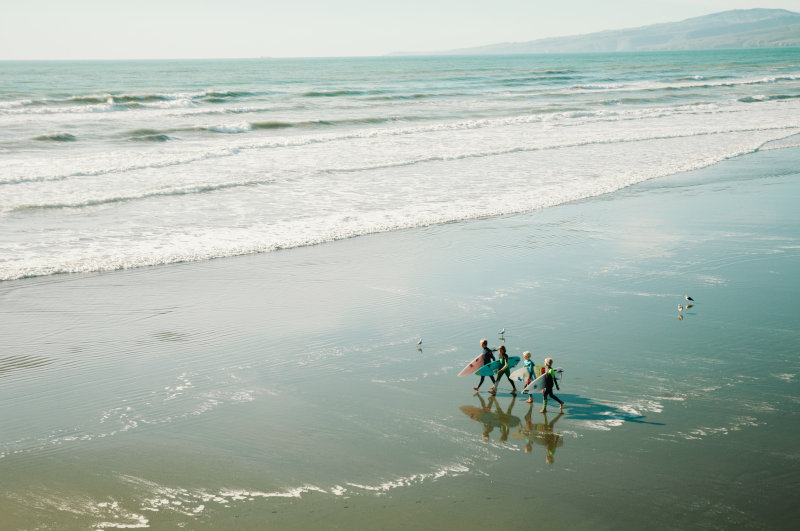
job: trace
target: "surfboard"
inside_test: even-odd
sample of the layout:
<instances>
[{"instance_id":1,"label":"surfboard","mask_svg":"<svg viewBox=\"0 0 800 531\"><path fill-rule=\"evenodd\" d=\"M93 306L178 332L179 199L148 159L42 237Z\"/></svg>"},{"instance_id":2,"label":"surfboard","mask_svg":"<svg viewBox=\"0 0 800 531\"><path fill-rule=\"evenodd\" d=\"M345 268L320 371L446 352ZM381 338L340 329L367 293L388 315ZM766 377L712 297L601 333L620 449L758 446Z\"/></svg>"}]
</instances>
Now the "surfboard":
<instances>
[{"instance_id":1,"label":"surfboard","mask_svg":"<svg viewBox=\"0 0 800 531\"><path fill-rule=\"evenodd\" d=\"M511 372L510 377L513 382L517 385L524 387L527 383L528 374L527 370L524 365ZM539 366L534 366L534 380L536 375L540 374L543 367Z\"/></svg>"},{"instance_id":2,"label":"surfboard","mask_svg":"<svg viewBox=\"0 0 800 531\"><path fill-rule=\"evenodd\" d=\"M483 353L481 353L473 360L466 366L462 370L458 375L459 377L464 376L475 373L479 369L484 365L483 360ZM492 347L490 350L494 353L498 350Z\"/></svg>"},{"instance_id":3,"label":"surfboard","mask_svg":"<svg viewBox=\"0 0 800 531\"><path fill-rule=\"evenodd\" d=\"M540 390L544 388L545 382L546 374L542 374L534 380L523 389L523 394L528 394L536 390ZM556 374L557 379L562 377L563 371L562 367L553 369Z\"/></svg>"},{"instance_id":4,"label":"surfboard","mask_svg":"<svg viewBox=\"0 0 800 531\"><path fill-rule=\"evenodd\" d=\"M462 369L458 376L461 377L472 374L482 367L484 365L483 360L483 353L481 353L473 360Z\"/></svg>"},{"instance_id":5,"label":"surfboard","mask_svg":"<svg viewBox=\"0 0 800 531\"><path fill-rule=\"evenodd\" d=\"M503 365L502 360L496 360L481 367L474 373L478 375L485 376L493 375L495 371L499 369ZM521 358L517 356L509 356L509 366L512 368L516 366L519 362Z\"/></svg>"}]
</instances>

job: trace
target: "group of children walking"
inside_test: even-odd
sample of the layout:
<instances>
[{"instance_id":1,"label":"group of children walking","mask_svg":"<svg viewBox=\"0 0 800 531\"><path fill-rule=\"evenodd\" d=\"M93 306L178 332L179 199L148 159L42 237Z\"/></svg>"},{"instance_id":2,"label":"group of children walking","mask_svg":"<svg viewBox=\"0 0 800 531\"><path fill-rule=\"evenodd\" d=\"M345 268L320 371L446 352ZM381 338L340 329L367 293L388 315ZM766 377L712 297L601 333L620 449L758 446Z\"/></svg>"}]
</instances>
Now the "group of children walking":
<instances>
[{"instance_id":1,"label":"group of children walking","mask_svg":"<svg viewBox=\"0 0 800 531\"><path fill-rule=\"evenodd\" d=\"M555 395L552 390L553 386L560 391L555 372L552 368L552 358L546 358L544 368L545 384L542 389L543 401L543 407L540 413L546 413L548 397L554 398L560 405L559 409L563 411L564 402ZM493 384L488 393L495 395L501 379L504 375L512 385L512 395L516 395L517 390L514 381L510 378L511 368L505 346L501 345L497 350L501 365L495 373L496 377L488 375ZM526 386L538 376L535 372L535 366L531 358L531 353L527 350L523 355L525 368L527 373ZM489 348L487 339L482 339L480 343L483 350L483 364L485 365L495 360L493 351ZM481 375L479 384L472 389L479 390L486 376ZM531 395L526 402L533 403Z\"/></svg>"}]
</instances>

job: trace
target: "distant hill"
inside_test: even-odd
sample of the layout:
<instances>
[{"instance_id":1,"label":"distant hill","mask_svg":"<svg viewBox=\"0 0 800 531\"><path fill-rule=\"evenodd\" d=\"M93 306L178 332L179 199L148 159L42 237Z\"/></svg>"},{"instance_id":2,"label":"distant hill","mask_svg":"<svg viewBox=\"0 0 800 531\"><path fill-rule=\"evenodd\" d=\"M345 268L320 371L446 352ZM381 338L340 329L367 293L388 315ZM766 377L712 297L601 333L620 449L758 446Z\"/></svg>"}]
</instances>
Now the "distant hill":
<instances>
[{"instance_id":1,"label":"distant hill","mask_svg":"<svg viewBox=\"0 0 800 531\"><path fill-rule=\"evenodd\" d=\"M455 55L531 54L688 50L790 47L800 47L800 13L779 9L749 9L728 11L679 21L626 29L605 31L582 35L541 39L526 42L497 44L439 52L436 54Z\"/></svg>"}]
</instances>

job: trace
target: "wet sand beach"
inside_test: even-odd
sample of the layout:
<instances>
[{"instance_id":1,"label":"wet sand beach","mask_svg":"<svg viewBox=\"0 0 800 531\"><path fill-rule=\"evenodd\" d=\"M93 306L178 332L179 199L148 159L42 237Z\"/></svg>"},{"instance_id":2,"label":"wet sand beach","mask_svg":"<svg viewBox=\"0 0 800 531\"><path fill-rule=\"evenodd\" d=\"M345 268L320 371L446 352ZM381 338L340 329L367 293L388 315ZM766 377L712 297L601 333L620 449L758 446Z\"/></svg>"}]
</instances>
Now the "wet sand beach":
<instances>
[{"instance_id":1,"label":"wet sand beach","mask_svg":"<svg viewBox=\"0 0 800 531\"><path fill-rule=\"evenodd\" d=\"M792 529L800 517L799 401L800 316L800 149L761 151L700 170L638 184L615 193L529 213L380 234L265 254L97 274L59 275L0 283L0 401L1 527L11 529L309 529L527 529L537 525L567 529L657 528L662 529ZM488 380L476 395L477 377L455 377L478 354L481 337L517 356L529 349L537 366L548 356L565 371L558 395L567 403L562 416L555 406L542 416L539 395L531 405L504 384L492 399Z\"/></svg>"}]
</instances>

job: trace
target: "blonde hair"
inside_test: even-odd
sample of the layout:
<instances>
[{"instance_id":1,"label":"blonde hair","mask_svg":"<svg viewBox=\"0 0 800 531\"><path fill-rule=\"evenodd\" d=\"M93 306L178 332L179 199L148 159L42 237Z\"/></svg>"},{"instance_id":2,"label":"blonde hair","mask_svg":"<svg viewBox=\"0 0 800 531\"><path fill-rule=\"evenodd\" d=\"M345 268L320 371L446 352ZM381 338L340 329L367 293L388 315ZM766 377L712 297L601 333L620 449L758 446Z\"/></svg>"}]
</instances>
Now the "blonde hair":
<instances>
[{"instance_id":1,"label":"blonde hair","mask_svg":"<svg viewBox=\"0 0 800 531\"><path fill-rule=\"evenodd\" d=\"M523 358L525 359L529 359L531 356L531 352L529 351L525 351L523 354Z\"/></svg>"},{"instance_id":2,"label":"blonde hair","mask_svg":"<svg viewBox=\"0 0 800 531\"><path fill-rule=\"evenodd\" d=\"M545 365L549 367L552 365L552 358L546 358L545 361Z\"/></svg>"}]
</instances>

